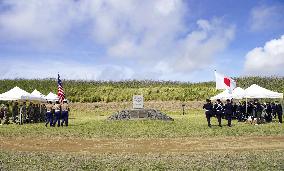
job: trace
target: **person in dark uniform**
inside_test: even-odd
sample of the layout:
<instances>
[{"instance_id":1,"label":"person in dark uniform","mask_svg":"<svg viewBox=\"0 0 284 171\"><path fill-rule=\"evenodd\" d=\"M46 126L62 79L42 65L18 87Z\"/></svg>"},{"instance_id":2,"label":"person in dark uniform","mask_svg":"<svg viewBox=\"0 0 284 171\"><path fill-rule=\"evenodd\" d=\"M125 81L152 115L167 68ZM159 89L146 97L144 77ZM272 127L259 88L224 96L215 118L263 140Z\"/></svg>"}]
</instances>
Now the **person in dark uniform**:
<instances>
[{"instance_id":1,"label":"person in dark uniform","mask_svg":"<svg viewBox=\"0 0 284 171\"><path fill-rule=\"evenodd\" d=\"M217 103L216 100L213 105L212 103L213 107L212 114L211 117L216 117L216 109L214 107Z\"/></svg>"},{"instance_id":2,"label":"person in dark uniform","mask_svg":"<svg viewBox=\"0 0 284 171\"><path fill-rule=\"evenodd\" d=\"M276 112L278 117L279 123L282 123L282 119L283 113L282 105L279 103L277 101L275 107L276 105L275 109L276 107Z\"/></svg>"},{"instance_id":3,"label":"person in dark uniform","mask_svg":"<svg viewBox=\"0 0 284 171\"><path fill-rule=\"evenodd\" d=\"M39 104L35 104L34 107L34 118L33 116L34 123L37 123L39 120L40 113L40 109Z\"/></svg>"},{"instance_id":4,"label":"person in dark uniform","mask_svg":"<svg viewBox=\"0 0 284 171\"><path fill-rule=\"evenodd\" d=\"M27 111L26 102L23 102L23 103L20 109L20 113L19 124L21 125L26 123L27 119Z\"/></svg>"},{"instance_id":5,"label":"person in dark uniform","mask_svg":"<svg viewBox=\"0 0 284 171\"><path fill-rule=\"evenodd\" d=\"M50 124L50 126L53 126L53 117L52 110L53 106L51 101L50 100L46 106L46 121L45 126L47 127L48 124Z\"/></svg>"},{"instance_id":6,"label":"person in dark uniform","mask_svg":"<svg viewBox=\"0 0 284 171\"><path fill-rule=\"evenodd\" d=\"M65 122L65 126L68 126L69 110L70 112L69 104L68 106L67 100L64 100L62 106L61 104L62 116L62 120L61 125L62 127Z\"/></svg>"},{"instance_id":7,"label":"person in dark uniform","mask_svg":"<svg viewBox=\"0 0 284 171\"><path fill-rule=\"evenodd\" d=\"M217 99L217 102L214 106L214 108L216 112L216 118L217 116L219 126L222 127L221 123L221 119L223 112L223 104L220 99Z\"/></svg>"},{"instance_id":8,"label":"person in dark uniform","mask_svg":"<svg viewBox=\"0 0 284 171\"><path fill-rule=\"evenodd\" d=\"M3 104L1 104L0 112L0 125L2 125L2 121L1 120L5 119L4 118L4 111L5 105Z\"/></svg>"},{"instance_id":9,"label":"person in dark uniform","mask_svg":"<svg viewBox=\"0 0 284 171\"><path fill-rule=\"evenodd\" d=\"M208 127L211 127L210 119L213 113L213 106L210 100L208 99L206 99L206 104L203 105L203 108L205 111L206 118L208 123Z\"/></svg>"},{"instance_id":10,"label":"person in dark uniform","mask_svg":"<svg viewBox=\"0 0 284 171\"><path fill-rule=\"evenodd\" d=\"M6 105L4 104L1 105L0 120L0 125L2 125L1 120L3 120L3 124L9 124L9 104Z\"/></svg>"},{"instance_id":11,"label":"person in dark uniform","mask_svg":"<svg viewBox=\"0 0 284 171\"><path fill-rule=\"evenodd\" d=\"M238 121L239 122L243 121L242 106L242 104L239 102L237 106L236 112L236 116Z\"/></svg>"},{"instance_id":12,"label":"person in dark uniform","mask_svg":"<svg viewBox=\"0 0 284 171\"><path fill-rule=\"evenodd\" d=\"M13 103L12 112L12 119L13 123L16 123L16 118L19 114L18 102L14 102L16 103Z\"/></svg>"},{"instance_id":13,"label":"person in dark uniform","mask_svg":"<svg viewBox=\"0 0 284 171\"><path fill-rule=\"evenodd\" d=\"M241 112L243 120L244 122L248 117L248 115L246 109L246 103L247 102L243 101L240 108L241 108Z\"/></svg>"},{"instance_id":14,"label":"person in dark uniform","mask_svg":"<svg viewBox=\"0 0 284 171\"><path fill-rule=\"evenodd\" d=\"M256 119L258 125L259 124L261 123L261 116L263 109L262 105L261 105L257 99L255 99L254 104L254 111L255 115L254 115Z\"/></svg>"},{"instance_id":15,"label":"person in dark uniform","mask_svg":"<svg viewBox=\"0 0 284 171\"><path fill-rule=\"evenodd\" d=\"M237 115L237 110L238 106L236 102L233 103L232 100L231 102L233 106L233 111L232 118L237 119L238 118Z\"/></svg>"},{"instance_id":16,"label":"person in dark uniform","mask_svg":"<svg viewBox=\"0 0 284 171\"><path fill-rule=\"evenodd\" d=\"M4 124L10 124L9 119L9 104L6 104L5 108L4 106Z\"/></svg>"},{"instance_id":17,"label":"person in dark uniform","mask_svg":"<svg viewBox=\"0 0 284 171\"><path fill-rule=\"evenodd\" d=\"M274 102L271 103L272 112L272 116L275 120L276 116L276 106Z\"/></svg>"},{"instance_id":18,"label":"person in dark uniform","mask_svg":"<svg viewBox=\"0 0 284 171\"><path fill-rule=\"evenodd\" d=\"M249 103L248 101L247 110L247 116L249 117L250 116L254 118L254 109L253 111L254 108L253 103L251 100Z\"/></svg>"},{"instance_id":19,"label":"person in dark uniform","mask_svg":"<svg viewBox=\"0 0 284 171\"><path fill-rule=\"evenodd\" d=\"M45 122L46 114L47 110L46 109L46 105L44 104L41 105L40 118L40 122Z\"/></svg>"},{"instance_id":20,"label":"person in dark uniform","mask_svg":"<svg viewBox=\"0 0 284 171\"><path fill-rule=\"evenodd\" d=\"M230 99L227 99L226 102L227 102L224 107L225 111L225 114L228 121L228 126L231 127L231 124L233 112L233 106Z\"/></svg>"},{"instance_id":21,"label":"person in dark uniform","mask_svg":"<svg viewBox=\"0 0 284 171\"><path fill-rule=\"evenodd\" d=\"M31 101L28 107L27 118L28 116L28 123L31 123L32 119L33 121L34 111L34 105Z\"/></svg>"},{"instance_id":22,"label":"person in dark uniform","mask_svg":"<svg viewBox=\"0 0 284 171\"><path fill-rule=\"evenodd\" d=\"M272 108L270 102L268 102L267 101L265 110L267 115L266 122L272 122Z\"/></svg>"}]
</instances>

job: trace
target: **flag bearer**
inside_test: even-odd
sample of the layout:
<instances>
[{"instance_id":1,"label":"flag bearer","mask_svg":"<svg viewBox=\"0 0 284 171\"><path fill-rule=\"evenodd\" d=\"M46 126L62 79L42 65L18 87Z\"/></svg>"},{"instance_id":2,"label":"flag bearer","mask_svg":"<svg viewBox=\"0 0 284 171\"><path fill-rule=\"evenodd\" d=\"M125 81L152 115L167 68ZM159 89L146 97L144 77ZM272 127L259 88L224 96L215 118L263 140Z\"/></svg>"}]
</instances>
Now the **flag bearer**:
<instances>
[{"instance_id":1,"label":"flag bearer","mask_svg":"<svg viewBox=\"0 0 284 171\"><path fill-rule=\"evenodd\" d=\"M62 121L61 125L62 127L65 122L65 126L68 126L69 110L70 112L69 104L68 106L67 100L64 100L62 106L61 104L62 112Z\"/></svg>"},{"instance_id":2,"label":"flag bearer","mask_svg":"<svg viewBox=\"0 0 284 171\"><path fill-rule=\"evenodd\" d=\"M53 108L55 112L55 120L53 124L54 127L57 121L58 125L57 123L58 128L60 125L60 115L61 111L59 110L61 110L61 106L59 102L60 101L56 101L56 104L54 104Z\"/></svg>"}]
</instances>

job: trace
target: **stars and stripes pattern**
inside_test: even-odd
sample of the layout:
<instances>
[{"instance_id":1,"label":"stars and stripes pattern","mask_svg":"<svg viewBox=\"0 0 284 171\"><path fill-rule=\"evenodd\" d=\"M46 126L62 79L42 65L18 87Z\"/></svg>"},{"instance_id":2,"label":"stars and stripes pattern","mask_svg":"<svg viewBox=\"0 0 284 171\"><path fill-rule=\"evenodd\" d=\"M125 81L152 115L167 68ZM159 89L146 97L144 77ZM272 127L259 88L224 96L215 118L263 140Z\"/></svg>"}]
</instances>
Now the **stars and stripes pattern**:
<instances>
[{"instance_id":1,"label":"stars and stripes pattern","mask_svg":"<svg viewBox=\"0 0 284 171\"><path fill-rule=\"evenodd\" d=\"M63 89L62 82L60 78L60 76L58 73L58 96L60 104L61 103L61 101L62 103L65 98L65 94Z\"/></svg>"}]
</instances>

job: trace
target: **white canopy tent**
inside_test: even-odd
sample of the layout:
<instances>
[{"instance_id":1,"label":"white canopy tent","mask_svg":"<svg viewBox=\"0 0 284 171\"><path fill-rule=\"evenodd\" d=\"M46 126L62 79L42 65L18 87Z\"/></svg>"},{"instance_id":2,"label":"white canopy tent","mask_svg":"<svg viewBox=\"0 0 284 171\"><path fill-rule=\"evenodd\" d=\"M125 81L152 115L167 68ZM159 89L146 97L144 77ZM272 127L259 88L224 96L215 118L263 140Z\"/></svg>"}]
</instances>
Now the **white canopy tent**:
<instances>
[{"instance_id":1,"label":"white canopy tent","mask_svg":"<svg viewBox=\"0 0 284 171\"><path fill-rule=\"evenodd\" d=\"M239 87L235 88L230 94L229 90L225 90L219 94L213 97L211 97L211 100L222 99L222 100L227 99L241 99L246 98L244 99L255 98L283 98L283 93L280 93L269 90L259 86L255 84L252 85L246 89L245 90Z\"/></svg>"},{"instance_id":2,"label":"white canopy tent","mask_svg":"<svg viewBox=\"0 0 284 171\"><path fill-rule=\"evenodd\" d=\"M12 89L4 93L0 94L0 100L6 101L19 100L19 101L24 100L37 101L41 101L46 100L40 97L35 96L27 92L16 86Z\"/></svg>"},{"instance_id":3,"label":"white canopy tent","mask_svg":"<svg viewBox=\"0 0 284 171\"><path fill-rule=\"evenodd\" d=\"M255 84L252 85L246 89L245 88L245 93L244 98L283 98L283 93L280 93L269 90L259 86Z\"/></svg>"},{"instance_id":4,"label":"white canopy tent","mask_svg":"<svg viewBox=\"0 0 284 171\"><path fill-rule=\"evenodd\" d=\"M46 99L45 95L44 95L37 90L36 89L30 94L32 95L42 99L42 101L46 101Z\"/></svg>"},{"instance_id":5,"label":"white canopy tent","mask_svg":"<svg viewBox=\"0 0 284 171\"><path fill-rule=\"evenodd\" d=\"M239 87L235 88L230 94L229 90L225 90L219 94L213 97L211 97L211 100L222 99L222 100L229 99L242 99L244 96L245 90Z\"/></svg>"},{"instance_id":6,"label":"white canopy tent","mask_svg":"<svg viewBox=\"0 0 284 171\"><path fill-rule=\"evenodd\" d=\"M232 93L233 94L233 98L236 99L243 99L245 95L245 90L242 88L238 87L234 89Z\"/></svg>"},{"instance_id":7,"label":"white canopy tent","mask_svg":"<svg viewBox=\"0 0 284 171\"><path fill-rule=\"evenodd\" d=\"M224 91L210 98L211 100L215 100L219 99L223 100L228 99L232 99L232 94L229 93L229 90L224 90Z\"/></svg>"},{"instance_id":8,"label":"white canopy tent","mask_svg":"<svg viewBox=\"0 0 284 171\"><path fill-rule=\"evenodd\" d=\"M283 99L283 93L280 93L269 90L259 86L255 84L252 85L246 89L245 90L245 94L244 98L246 98L246 105L247 103L247 99L250 98L279 98ZM246 113L247 111L247 104L246 106Z\"/></svg>"},{"instance_id":9,"label":"white canopy tent","mask_svg":"<svg viewBox=\"0 0 284 171\"><path fill-rule=\"evenodd\" d=\"M58 100L59 99L57 95L51 92L46 96L45 95L46 100L54 102Z\"/></svg>"},{"instance_id":10,"label":"white canopy tent","mask_svg":"<svg viewBox=\"0 0 284 171\"><path fill-rule=\"evenodd\" d=\"M35 96L40 97L45 99L45 95L42 94L42 93L35 89L31 94Z\"/></svg>"}]
</instances>

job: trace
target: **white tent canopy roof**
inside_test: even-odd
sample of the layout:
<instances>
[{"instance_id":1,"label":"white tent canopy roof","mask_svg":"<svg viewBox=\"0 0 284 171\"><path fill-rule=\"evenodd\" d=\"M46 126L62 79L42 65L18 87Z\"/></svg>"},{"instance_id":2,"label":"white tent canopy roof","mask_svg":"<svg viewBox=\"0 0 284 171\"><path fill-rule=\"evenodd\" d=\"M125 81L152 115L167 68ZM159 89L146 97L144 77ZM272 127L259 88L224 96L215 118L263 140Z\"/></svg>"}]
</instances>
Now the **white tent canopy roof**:
<instances>
[{"instance_id":1,"label":"white tent canopy roof","mask_svg":"<svg viewBox=\"0 0 284 171\"><path fill-rule=\"evenodd\" d=\"M222 99L223 100L228 99L232 99L232 94L230 94L228 90L224 90L224 91L210 98L211 100Z\"/></svg>"},{"instance_id":2,"label":"white tent canopy roof","mask_svg":"<svg viewBox=\"0 0 284 171\"><path fill-rule=\"evenodd\" d=\"M225 90L217 95L213 97L211 97L211 100L222 99L222 100L229 99L242 99L244 96L244 89L243 89L239 87L235 88L230 94L229 90Z\"/></svg>"},{"instance_id":3,"label":"white tent canopy roof","mask_svg":"<svg viewBox=\"0 0 284 171\"><path fill-rule=\"evenodd\" d=\"M42 101L46 100L40 97L35 96L23 90L16 86L12 89L4 93L0 94L0 100L8 101L15 100L26 100L38 101Z\"/></svg>"},{"instance_id":4,"label":"white tent canopy roof","mask_svg":"<svg viewBox=\"0 0 284 171\"><path fill-rule=\"evenodd\" d=\"M44 96L42 93L35 89L31 94L37 97L45 98L45 94Z\"/></svg>"},{"instance_id":5,"label":"white tent canopy roof","mask_svg":"<svg viewBox=\"0 0 284 171\"><path fill-rule=\"evenodd\" d=\"M246 89L245 90L245 94L244 98L283 98L283 93L274 92L270 90L266 89L255 84L252 85Z\"/></svg>"},{"instance_id":6,"label":"white tent canopy roof","mask_svg":"<svg viewBox=\"0 0 284 171\"><path fill-rule=\"evenodd\" d=\"M46 96L44 97L49 101L53 101L53 102L58 100L59 99L57 95L51 92Z\"/></svg>"},{"instance_id":7,"label":"white tent canopy roof","mask_svg":"<svg viewBox=\"0 0 284 171\"><path fill-rule=\"evenodd\" d=\"M239 87L235 88L232 92L234 100L235 99L242 99L243 98L245 94L245 90L243 88Z\"/></svg>"},{"instance_id":8,"label":"white tent canopy roof","mask_svg":"<svg viewBox=\"0 0 284 171\"><path fill-rule=\"evenodd\" d=\"M280 93L269 90L259 86L255 84L252 85L246 89L245 90L239 87L235 88L232 92L233 93L229 93L229 90L225 90L219 94L213 97L211 97L211 100L222 99L222 100L229 99L233 99L252 98L283 98L283 93Z\"/></svg>"}]
</instances>

